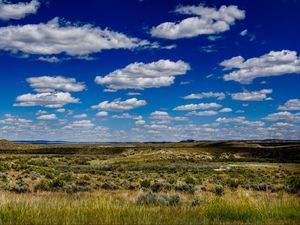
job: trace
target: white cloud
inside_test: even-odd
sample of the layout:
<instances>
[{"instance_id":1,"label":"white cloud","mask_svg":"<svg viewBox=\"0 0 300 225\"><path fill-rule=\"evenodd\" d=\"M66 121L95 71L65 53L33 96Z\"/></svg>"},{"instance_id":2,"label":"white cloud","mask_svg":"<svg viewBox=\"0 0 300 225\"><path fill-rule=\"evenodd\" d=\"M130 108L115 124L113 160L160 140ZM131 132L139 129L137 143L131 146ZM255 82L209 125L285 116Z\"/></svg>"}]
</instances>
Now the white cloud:
<instances>
[{"instance_id":1,"label":"white cloud","mask_svg":"<svg viewBox=\"0 0 300 225\"><path fill-rule=\"evenodd\" d=\"M92 106L92 109L95 109L109 111L125 111L133 109L139 107L144 106L148 103L144 100L139 100L135 98L131 98L124 101L122 101L119 99L115 99L115 100L111 102L107 101L104 101L100 103L97 105Z\"/></svg>"},{"instance_id":2,"label":"white cloud","mask_svg":"<svg viewBox=\"0 0 300 225\"><path fill-rule=\"evenodd\" d=\"M222 105L215 103L201 103L197 104L190 104L178 106L172 110L183 111L189 111L202 109L203 110L210 109L214 109L222 107Z\"/></svg>"},{"instance_id":3,"label":"white cloud","mask_svg":"<svg viewBox=\"0 0 300 225\"><path fill-rule=\"evenodd\" d=\"M137 125L144 125L146 123L145 120L138 120L134 123Z\"/></svg>"},{"instance_id":4,"label":"white cloud","mask_svg":"<svg viewBox=\"0 0 300 225\"><path fill-rule=\"evenodd\" d=\"M57 116L54 114L44 114L46 115L42 115L38 117L37 118L37 119L42 120L52 120L57 119Z\"/></svg>"},{"instance_id":5,"label":"white cloud","mask_svg":"<svg viewBox=\"0 0 300 225\"><path fill-rule=\"evenodd\" d=\"M150 116L151 116L151 119L156 120L169 120L171 118L168 113L169 112L161 111L155 111L153 112L152 112Z\"/></svg>"},{"instance_id":6,"label":"white cloud","mask_svg":"<svg viewBox=\"0 0 300 225\"><path fill-rule=\"evenodd\" d=\"M217 123L233 123L239 125L258 126L256 127L259 127L264 126L264 122L260 121L248 121L244 116L241 116L237 117L228 118L224 117L218 118L216 120Z\"/></svg>"},{"instance_id":7,"label":"white cloud","mask_svg":"<svg viewBox=\"0 0 300 225\"><path fill-rule=\"evenodd\" d=\"M60 113L64 113L66 110L64 108L60 108L60 109L55 110Z\"/></svg>"},{"instance_id":8,"label":"white cloud","mask_svg":"<svg viewBox=\"0 0 300 225\"><path fill-rule=\"evenodd\" d=\"M48 112L44 110L38 110L35 115L39 116L40 115L47 114Z\"/></svg>"},{"instance_id":9,"label":"white cloud","mask_svg":"<svg viewBox=\"0 0 300 225\"><path fill-rule=\"evenodd\" d=\"M277 122L275 123L271 126L278 127L294 127L295 125L290 123L282 122Z\"/></svg>"},{"instance_id":10,"label":"white cloud","mask_svg":"<svg viewBox=\"0 0 300 225\"><path fill-rule=\"evenodd\" d=\"M78 118L76 119L85 118L87 117L87 114L83 113L85 114L78 114L73 116L73 118Z\"/></svg>"},{"instance_id":11,"label":"white cloud","mask_svg":"<svg viewBox=\"0 0 300 225\"><path fill-rule=\"evenodd\" d=\"M284 50L280 51L271 51L267 54L257 57L251 58L246 60L241 56L237 56L230 59L224 61L219 64L224 67L225 70L235 70L225 75L224 76L224 80L227 81L231 80L239 82L243 84L249 84L255 79L261 77L279 76L287 74L300 73L300 59L297 55L297 51Z\"/></svg>"},{"instance_id":12,"label":"white cloud","mask_svg":"<svg viewBox=\"0 0 300 225\"><path fill-rule=\"evenodd\" d=\"M128 114L130 113L124 113L120 115L116 115L112 116L112 118L123 119L129 119L138 120L142 120L143 118L142 116L138 115L139 116Z\"/></svg>"},{"instance_id":13,"label":"white cloud","mask_svg":"<svg viewBox=\"0 0 300 225\"><path fill-rule=\"evenodd\" d=\"M243 36L247 35L248 31L248 29L246 29L240 32L241 37L242 36Z\"/></svg>"},{"instance_id":14,"label":"white cloud","mask_svg":"<svg viewBox=\"0 0 300 225\"><path fill-rule=\"evenodd\" d=\"M37 0L33 0L30 2L21 2L14 4L4 0L0 0L0 20L6 20L15 19L15 20L24 18L25 17L30 14L35 14L37 11L40 5L40 4Z\"/></svg>"},{"instance_id":15,"label":"white cloud","mask_svg":"<svg viewBox=\"0 0 300 225\"><path fill-rule=\"evenodd\" d=\"M285 111L282 112L274 113L268 115L268 116L264 118L265 120L274 121L287 121L296 122L300 122L300 113L297 113L293 114L289 112Z\"/></svg>"},{"instance_id":16,"label":"white cloud","mask_svg":"<svg viewBox=\"0 0 300 225\"><path fill-rule=\"evenodd\" d=\"M130 96L141 95L141 93L137 92L128 92L127 95Z\"/></svg>"},{"instance_id":17,"label":"white cloud","mask_svg":"<svg viewBox=\"0 0 300 225\"><path fill-rule=\"evenodd\" d=\"M173 121L186 121L189 119L186 117L181 117L177 116L177 117L170 116L168 112L164 111L155 111L150 114L150 119L151 119L153 123L160 124L168 124L172 122Z\"/></svg>"},{"instance_id":18,"label":"white cloud","mask_svg":"<svg viewBox=\"0 0 300 225\"><path fill-rule=\"evenodd\" d=\"M72 97L70 93L66 92L57 92L53 93L47 92L46 93L30 94L31 93L21 95L16 98L16 102L18 102L13 105L16 106L43 106L49 108L58 108L62 107L67 104L72 103L80 103L79 99Z\"/></svg>"},{"instance_id":19,"label":"white cloud","mask_svg":"<svg viewBox=\"0 0 300 225\"><path fill-rule=\"evenodd\" d=\"M9 114L5 114L5 119L1 120L0 119L0 124L10 125L17 126L21 126L30 125L32 122L32 120L24 119L25 118L20 118L16 116Z\"/></svg>"},{"instance_id":20,"label":"white cloud","mask_svg":"<svg viewBox=\"0 0 300 225\"><path fill-rule=\"evenodd\" d=\"M216 115L219 113L216 111L209 110L207 111L193 111L188 113L188 115L199 116L209 116Z\"/></svg>"},{"instance_id":21,"label":"white cloud","mask_svg":"<svg viewBox=\"0 0 300 225\"><path fill-rule=\"evenodd\" d=\"M105 111L101 111L97 113L96 116L102 117L106 117L108 114L109 113Z\"/></svg>"},{"instance_id":22,"label":"white cloud","mask_svg":"<svg viewBox=\"0 0 300 225\"><path fill-rule=\"evenodd\" d=\"M203 93L195 94L191 94L184 97L182 98L187 99L197 99L210 98L214 97L212 98L218 98L216 99L221 100L225 98L225 94L221 92L201 92Z\"/></svg>"},{"instance_id":23,"label":"white cloud","mask_svg":"<svg viewBox=\"0 0 300 225\"><path fill-rule=\"evenodd\" d=\"M90 128L96 126L89 120L82 120L78 121L75 121L71 123L64 127L67 128L77 128L75 127L79 128L77 127L81 128L79 127L84 128Z\"/></svg>"},{"instance_id":24,"label":"white cloud","mask_svg":"<svg viewBox=\"0 0 300 225\"><path fill-rule=\"evenodd\" d=\"M42 61L52 63L57 63L62 61L64 59L59 58L55 56L49 56L51 57L46 56L46 57L44 56L42 56L37 59L40 61Z\"/></svg>"},{"instance_id":25,"label":"white cloud","mask_svg":"<svg viewBox=\"0 0 300 225\"><path fill-rule=\"evenodd\" d=\"M27 81L34 90L38 92L53 92L57 90L65 91L70 92L79 92L84 90L85 89L85 85L86 84L77 82L75 78L67 78L60 76L42 76L38 77L31 77L26 79Z\"/></svg>"},{"instance_id":26,"label":"white cloud","mask_svg":"<svg viewBox=\"0 0 300 225\"><path fill-rule=\"evenodd\" d=\"M230 29L230 26L234 24L236 20L241 20L245 18L245 11L240 9L236 6L232 5L228 6L222 5L219 9L207 7L200 5L198 6L181 6L177 7L175 11L178 13L186 15L190 15L194 16L185 19L177 23L175 22L165 22L151 29L151 35L155 37L169 39L189 38L194 37L200 35L205 35L221 33L226 31Z\"/></svg>"},{"instance_id":27,"label":"white cloud","mask_svg":"<svg viewBox=\"0 0 300 225\"><path fill-rule=\"evenodd\" d=\"M159 60L159 61L148 63L133 63L128 65L124 68L116 70L105 76L104 77L98 76L94 79L97 84L106 85L110 89L116 90L121 89L128 89L130 88L135 89L156 88L166 86L170 86L175 81L175 76L180 75L184 75L191 68L188 64L180 60L175 62L168 60Z\"/></svg>"},{"instance_id":28,"label":"white cloud","mask_svg":"<svg viewBox=\"0 0 300 225\"><path fill-rule=\"evenodd\" d=\"M231 96L233 100L248 101L259 101L272 100L272 98L267 96L267 95L272 93L272 89L261 89L263 90L248 92L250 91L246 91L238 93L231 94Z\"/></svg>"},{"instance_id":29,"label":"white cloud","mask_svg":"<svg viewBox=\"0 0 300 225\"><path fill-rule=\"evenodd\" d=\"M233 112L232 111L232 109L230 108L224 108L218 111L221 113Z\"/></svg>"},{"instance_id":30,"label":"white cloud","mask_svg":"<svg viewBox=\"0 0 300 225\"><path fill-rule=\"evenodd\" d=\"M291 99L287 101L284 105L281 105L277 108L280 110L288 110L286 111L295 110L300 110L300 99Z\"/></svg>"},{"instance_id":31,"label":"white cloud","mask_svg":"<svg viewBox=\"0 0 300 225\"><path fill-rule=\"evenodd\" d=\"M88 24L82 25L74 24L55 18L46 23L20 25L14 26L0 27L0 49L12 52L21 52L29 54L48 55L54 55L64 53L71 56L77 56L81 57L108 49L132 49L140 47L151 47L151 44L147 41L129 37L122 33L112 31L107 28L105 29L101 29Z\"/></svg>"}]
</instances>

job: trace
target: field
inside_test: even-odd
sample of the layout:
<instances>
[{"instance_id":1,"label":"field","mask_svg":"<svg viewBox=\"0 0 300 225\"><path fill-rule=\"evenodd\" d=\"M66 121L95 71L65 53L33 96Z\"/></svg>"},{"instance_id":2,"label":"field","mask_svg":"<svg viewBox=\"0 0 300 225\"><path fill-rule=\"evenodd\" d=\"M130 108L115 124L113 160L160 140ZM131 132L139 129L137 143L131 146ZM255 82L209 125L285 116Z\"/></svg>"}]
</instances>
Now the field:
<instances>
[{"instance_id":1,"label":"field","mask_svg":"<svg viewBox=\"0 0 300 225\"><path fill-rule=\"evenodd\" d=\"M300 142L293 141L225 142L150 143L138 144L133 143L123 144L29 144L0 141L0 224L30 224L34 225L81 224L300 224Z\"/></svg>"}]
</instances>

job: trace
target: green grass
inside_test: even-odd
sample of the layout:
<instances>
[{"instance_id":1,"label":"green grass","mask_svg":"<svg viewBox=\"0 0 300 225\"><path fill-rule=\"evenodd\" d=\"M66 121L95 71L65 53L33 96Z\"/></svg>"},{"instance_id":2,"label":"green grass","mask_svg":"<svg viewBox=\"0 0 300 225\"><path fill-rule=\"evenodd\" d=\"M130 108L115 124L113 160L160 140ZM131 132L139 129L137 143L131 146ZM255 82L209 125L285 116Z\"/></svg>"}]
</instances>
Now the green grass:
<instances>
[{"instance_id":1,"label":"green grass","mask_svg":"<svg viewBox=\"0 0 300 225\"><path fill-rule=\"evenodd\" d=\"M51 225L64 224L64 225L99 224L195 224L299 224L300 218L300 204L298 200L289 196L284 196L280 197L256 195L255 193L241 191L235 194L229 193L221 197L217 197L213 195L204 195L200 197L205 200L202 204L192 207L188 199L176 206L143 206L135 204L134 200L136 195L129 195L123 192L99 192L90 194L70 195L60 193L46 194L32 194L14 195L7 193L0 194L0 225L22 225L26 224L37 225Z\"/></svg>"}]
</instances>

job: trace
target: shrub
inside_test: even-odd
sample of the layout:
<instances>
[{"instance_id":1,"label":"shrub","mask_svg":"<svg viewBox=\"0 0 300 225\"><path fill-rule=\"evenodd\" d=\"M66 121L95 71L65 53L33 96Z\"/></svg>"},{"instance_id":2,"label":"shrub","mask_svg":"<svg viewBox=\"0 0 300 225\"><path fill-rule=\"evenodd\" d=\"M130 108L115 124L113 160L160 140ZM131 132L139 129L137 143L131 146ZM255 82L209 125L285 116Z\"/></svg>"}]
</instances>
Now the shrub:
<instances>
[{"instance_id":1,"label":"shrub","mask_svg":"<svg viewBox=\"0 0 300 225\"><path fill-rule=\"evenodd\" d=\"M189 176L188 175L185 179L185 181L188 185L189 184L195 185L196 183L195 179L193 177Z\"/></svg>"},{"instance_id":2,"label":"shrub","mask_svg":"<svg viewBox=\"0 0 300 225\"><path fill-rule=\"evenodd\" d=\"M260 183L256 185L253 185L251 186L253 190L260 191L267 191L268 187L269 186L265 183Z\"/></svg>"},{"instance_id":3,"label":"shrub","mask_svg":"<svg viewBox=\"0 0 300 225\"><path fill-rule=\"evenodd\" d=\"M65 189L67 193L71 194L79 192L88 192L93 191L93 188L89 186L72 185L68 185Z\"/></svg>"},{"instance_id":4,"label":"shrub","mask_svg":"<svg viewBox=\"0 0 300 225\"><path fill-rule=\"evenodd\" d=\"M164 190L170 190L172 189L172 185L168 183L164 183L156 182L152 185L151 185L150 189L154 192L158 192Z\"/></svg>"},{"instance_id":5,"label":"shrub","mask_svg":"<svg viewBox=\"0 0 300 225\"><path fill-rule=\"evenodd\" d=\"M140 182L140 186L144 188L149 188L151 184L150 180L143 180Z\"/></svg>"},{"instance_id":6,"label":"shrub","mask_svg":"<svg viewBox=\"0 0 300 225\"><path fill-rule=\"evenodd\" d=\"M195 206L193 207L206 204L206 201L205 200L200 198L197 198L192 201L192 206Z\"/></svg>"},{"instance_id":7,"label":"shrub","mask_svg":"<svg viewBox=\"0 0 300 225\"><path fill-rule=\"evenodd\" d=\"M172 206L176 205L180 203L180 199L179 195L175 195L169 196L151 192L146 192L148 193L143 193L137 197L136 204L141 205L157 205Z\"/></svg>"},{"instance_id":8,"label":"shrub","mask_svg":"<svg viewBox=\"0 0 300 225\"><path fill-rule=\"evenodd\" d=\"M175 190L185 192L190 194L194 194L195 193L195 189L194 185L190 184L181 184L183 185L179 185L175 187Z\"/></svg>"},{"instance_id":9,"label":"shrub","mask_svg":"<svg viewBox=\"0 0 300 225\"><path fill-rule=\"evenodd\" d=\"M221 185L217 185L215 186L213 191L216 195L221 196L224 194L224 187Z\"/></svg>"},{"instance_id":10,"label":"shrub","mask_svg":"<svg viewBox=\"0 0 300 225\"><path fill-rule=\"evenodd\" d=\"M36 180L39 176L40 178L40 175L36 173L32 173L31 176L31 180Z\"/></svg>"},{"instance_id":11,"label":"shrub","mask_svg":"<svg viewBox=\"0 0 300 225\"><path fill-rule=\"evenodd\" d=\"M30 189L28 184L22 179L17 179L17 180L14 186L13 187L12 186L10 190L17 193L22 193L31 192L31 189Z\"/></svg>"},{"instance_id":12,"label":"shrub","mask_svg":"<svg viewBox=\"0 0 300 225\"><path fill-rule=\"evenodd\" d=\"M234 190L238 188L240 184L240 181L237 179L229 179L227 182L227 183L231 190Z\"/></svg>"},{"instance_id":13,"label":"shrub","mask_svg":"<svg viewBox=\"0 0 300 225\"><path fill-rule=\"evenodd\" d=\"M120 188L116 185L112 183L106 182L101 186L102 189L109 190L116 190Z\"/></svg>"},{"instance_id":14,"label":"shrub","mask_svg":"<svg viewBox=\"0 0 300 225\"><path fill-rule=\"evenodd\" d=\"M288 183L287 185L288 189L287 187L288 192L295 194L300 192L300 176L292 176L287 183Z\"/></svg>"},{"instance_id":15,"label":"shrub","mask_svg":"<svg viewBox=\"0 0 300 225\"><path fill-rule=\"evenodd\" d=\"M36 186L35 184L34 190L37 191L50 191L51 187L50 189L50 182L48 180L44 179L42 179Z\"/></svg>"}]
</instances>

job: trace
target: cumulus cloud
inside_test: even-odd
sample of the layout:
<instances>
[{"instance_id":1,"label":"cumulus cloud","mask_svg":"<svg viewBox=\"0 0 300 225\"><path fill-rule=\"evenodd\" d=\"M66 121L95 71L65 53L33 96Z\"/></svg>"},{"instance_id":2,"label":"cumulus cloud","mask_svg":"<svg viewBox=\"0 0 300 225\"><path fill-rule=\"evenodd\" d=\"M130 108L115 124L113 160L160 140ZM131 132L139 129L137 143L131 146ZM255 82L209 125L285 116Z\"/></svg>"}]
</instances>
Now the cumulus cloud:
<instances>
[{"instance_id":1,"label":"cumulus cloud","mask_svg":"<svg viewBox=\"0 0 300 225\"><path fill-rule=\"evenodd\" d=\"M37 11L40 5L40 4L37 0L33 0L30 2L21 2L14 4L11 3L7 1L1 0L0 1L0 20L6 20L15 19L15 20L24 18L25 17L30 14L35 14Z\"/></svg>"},{"instance_id":2,"label":"cumulus cloud","mask_svg":"<svg viewBox=\"0 0 300 225\"><path fill-rule=\"evenodd\" d=\"M192 94L182 97L185 99L195 99L212 98L218 98L216 99L221 100L225 98L225 94L221 92L201 92L203 93L196 94Z\"/></svg>"},{"instance_id":3,"label":"cumulus cloud","mask_svg":"<svg viewBox=\"0 0 300 225\"><path fill-rule=\"evenodd\" d=\"M77 82L75 78L67 78L60 76L41 76L39 77L31 77L26 79L27 81L34 90L38 92L53 92L57 90L59 90L69 92L79 92L84 90L85 88L85 84L83 83Z\"/></svg>"},{"instance_id":4,"label":"cumulus cloud","mask_svg":"<svg viewBox=\"0 0 300 225\"><path fill-rule=\"evenodd\" d=\"M57 112L62 113L66 112L67 111L63 108L60 108L56 110Z\"/></svg>"},{"instance_id":5,"label":"cumulus cloud","mask_svg":"<svg viewBox=\"0 0 300 225\"><path fill-rule=\"evenodd\" d=\"M146 123L145 120L138 120L134 123L137 125L144 125Z\"/></svg>"},{"instance_id":6,"label":"cumulus cloud","mask_svg":"<svg viewBox=\"0 0 300 225\"><path fill-rule=\"evenodd\" d=\"M24 119L25 118L20 118L16 116L9 114L5 114L4 116L5 118L1 120L0 119L0 124L11 125L17 126L21 126L30 125L32 122L32 120Z\"/></svg>"},{"instance_id":7,"label":"cumulus cloud","mask_svg":"<svg viewBox=\"0 0 300 225\"><path fill-rule=\"evenodd\" d=\"M53 92L55 93L50 92L46 92L44 93L32 94L30 93L21 95L16 98L16 102L18 102L13 105L16 106L41 106L49 108L60 108L67 104L72 103L80 103L79 99L72 97L70 93L66 92Z\"/></svg>"},{"instance_id":8,"label":"cumulus cloud","mask_svg":"<svg viewBox=\"0 0 300 225\"><path fill-rule=\"evenodd\" d=\"M277 108L280 110L288 110L286 111L295 110L300 110L300 99L291 99L287 101L284 105L281 105Z\"/></svg>"},{"instance_id":9,"label":"cumulus cloud","mask_svg":"<svg viewBox=\"0 0 300 225\"><path fill-rule=\"evenodd\" d=\"M248 92L250 91L246 91L238 93L231 94L231 96L233 100L248 101L257 101L272 100L272 98L267 96L267 95L272 93L272 89L261 89L263 90Z\"/></svg>"},{"instance_id":10,"label":"cumulus cloud","mask_svg":"<svg viewBox=\"0 0 300 225\"><path fill-rule=\"evenodd\" d=\"M218 111L221 113L233 112L232 111L232 109L230 108L224 108Z\"/></svg>"},{"instance_id":11,"label":"cumulus cloud","mask_svg":"<svg viewBox=\"0 0 300 225\"><path fill-rule=\"evenodd\" d=\"M283 111L283 112L274 113L267 115L264 119L264 120L275 121L287 121L296 122L300 122L300 113L296 113L294 114L287 111Z\"/></svg>"},{"instance_id":12,"label":"cumulus cloud","mask_svg":"<svg viewBox=\"0 0 300 225\"><path fill-rule=\"evenodd\" d=\"M103 77L98 76L94 79L97 84L106 85L110 89L116 90L121 89L135 89L156 88L164 86L169 86L174 83L175 76L180 75L184 75L190 68L189 64L188 64L183 61L179 60L175 62L168 60L160 60L155 62L147 63L136 62L128 65L124 68L116 70Z\"/></svg>"},{"instance_id":13,"label":"cumulus cloud","mask_svg":"<svg viewBox=\"0 0 300 225\"><path fill-rule=\"evenodd\" d=\"M97 113L96 116L100 117L104 117L108 116L108 112L104 111L101 111Z\"/></svg>"},{"instance_id":14,"label":"cumulus cloud","mask_svg":"<svg viewBox=\"0 0 300 225\"><path fill-rule=\"evenodd\" d=\"M21 25L2 27L0 29L0 49L12 52L20 52L28 54L49 55L54 55L64 53L70 56L77 56L81 57L104 50L111 49L132 49L140 47L151 47L151 43L145 40L129 37L122 33L109 30L108 28L102 29L93 26L89 24L82 25L74 24L59 19L59 18L55 18L46 23Z\"/></svg>"},{"instance_id":15,"label":"cumulus cloud","mask_svg":"<svg viewBox=\"0 0 300 225\"><path fill-rule=\"evenodd\" d=\"M123 119L129 119L138 120L142 120L143 118L142 116L138 115L139 116L128 114L130 113L124 113L120 115L116 115L112 116L112 118Z\"/></svg>"},{"instance_id":16,"label":"cumulus cloud","mask_svg":"<svg viewBox=\"0 0 300 225\"><path fill-rule=\"evenodd\" d=\"M124 101L122 101L119 99L115 99L115 100L111 102L107 101L104 101L98 104L91 107L93 109L108 111L125 111L133 109L139 107L144 106L148 103L144 100L139 100L135 98L131 98Z\"/></svg>"},{"instance_id":17,"label":"cumulus cloud","mask_svg":"<svg viewBox=\"0 0 300 225\"><path fill-rule=\"evenodd\" d=\"M208 116L217 115L218 113L217 111L209 110L207 111L193 111L188 113L188 115L199 116Z\"/></svg>"},{"instance_id":18,"label":"cumulus cloud","mask_svg":"<svg viewBox=\"0 0 300 225\"><path fill-rule=\"evenodd\" d=\"M85 118L87 117L87 114L83 113L85 114L78 114L73 116L73 118L78 118L76 119Z\"/></svg>"},{"instance_id":19,"label":"cumulus cloud","mask_svg":"<svg viewBox=\"0 0 300 225\"><path fill-rule=\"evenodd\" d=\"M180 6L176 8L175 12L185 15L192 15L192 17L187 18L179 22L166 22L162 23L157 26L152 28L150 32L152 36L160 38L170 39L189 38L194 37L200 35L205 35L221 33L226 31L230 29L230 26L234 24L236 20L241 20L245 18L245 10L240 10L237 6L233 5L228 6L222 5L219 9L207 7L200 5L198 6Z\"/></svg>"},{"instance_id":20,"label":"cumulus cloud","mask_svg":"<svg viewBox=\"0 0 300 225\"><path fill-rule=\"evenodd\" d=\"M279 76L287 74L300 73L300 59L297 55L297 51L284 50L280 51L271 51L268 53L259 57L249 58L251 59L246 60L241 56L237 56L230 59L224 61L219 64L224 67L225 70L234 70L229 73L224 75L224 80L228 81L232 80L244 84L250 84L255 79L261 77Z\"/></svg>"},{"instance_id":21,"label":"cumulus cloud","mask_svg":"<svg viewBox=\"0 0 300 225\"><path fill-rule=\"evenodd\" d=\"M46 115L42 115L36 118L39 120L52 120L57 119L57 116L54 114L44 114Z\"/></svg>"},{"instance_id":22,"label":"cumulus cloud","mask_svg":"<svg viewBox=\"0 0 300 225\"><path fill-rule=\"evenodd\" d=\"M75 121L71 123L64 127L69 129L74 128L90 128L96 126L89 120L78 120L80 121Z\"/></svg>"},{"instance_id":23,"label":"cumulus cloud","mask_svg":"<svg viewBox=\"0 0 300 225\"><path fill-rule=\"evenodd\" d=\"M216 122L219 123L232 123L240 125L255 126L259 127L264 126L264 122L260 121L248 121L245 116L241 116L237 117L233 117L231 118L221 117L216 119Z\"/></svg>"},{"instance_id":24,"label":"cumulus cloud","mask_svg":"<svg viewBox=\"0 0 300 225\"><path fill-rule=\"evenodd\" d=\"M172 122L170 121L186 121L189 119L186 117L180 117L176 116L174 117L169 115L169 113L165 111L155 111L150 114L150 118L152 121L153 122L157 124L168 124Z\"/></svg>"},{"instance_id":25,"label":"cumulus cloud","mask_svg":"<svg viewBox=\"0 0 300 225\"><path fill-rule=\"evenodd\" d=\"M181 111L186 111L199 110L199 109L203 110L210 109L214 109L222 107L223 106L217 103L201 103L197 104L190 104L178 106L172 110Z\"/></svg>"}]
</instances>

